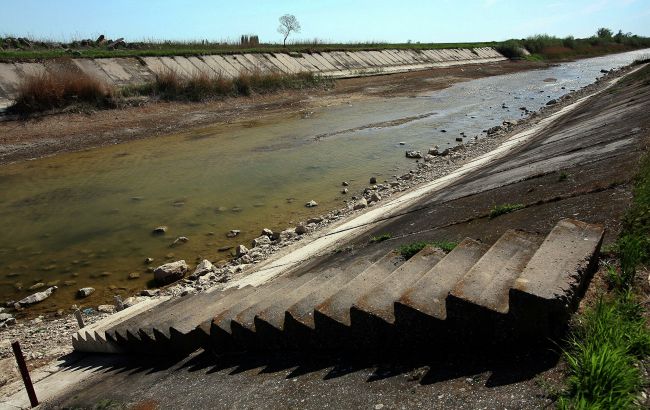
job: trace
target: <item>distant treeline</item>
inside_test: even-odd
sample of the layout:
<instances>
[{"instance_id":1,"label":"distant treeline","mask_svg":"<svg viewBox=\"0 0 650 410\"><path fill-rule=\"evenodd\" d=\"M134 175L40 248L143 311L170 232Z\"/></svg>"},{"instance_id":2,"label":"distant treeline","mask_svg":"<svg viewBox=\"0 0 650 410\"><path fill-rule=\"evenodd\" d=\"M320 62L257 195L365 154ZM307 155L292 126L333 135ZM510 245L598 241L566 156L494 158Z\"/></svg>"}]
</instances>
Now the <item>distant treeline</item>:
<instances>
[{"instance_id":1,"label":"distant treeline","mask_svg":"<svg viewBox=\"0 0 650 410\"><path fill-rule=\"evenodd\" d=\"M581 55L600 54L604 52L623 51L627 49L634 49L650 47L650 38L620 31L615 34L609 28L599 28L594 36L582 39L571 36L561 38L545 34L536 35L523 39L511 39L496 46L497 50L507 57L512 58L521 58L526 57L526 50L532 54L548 58L561 58L573 55Z\"/></svg>"}]
</instances>

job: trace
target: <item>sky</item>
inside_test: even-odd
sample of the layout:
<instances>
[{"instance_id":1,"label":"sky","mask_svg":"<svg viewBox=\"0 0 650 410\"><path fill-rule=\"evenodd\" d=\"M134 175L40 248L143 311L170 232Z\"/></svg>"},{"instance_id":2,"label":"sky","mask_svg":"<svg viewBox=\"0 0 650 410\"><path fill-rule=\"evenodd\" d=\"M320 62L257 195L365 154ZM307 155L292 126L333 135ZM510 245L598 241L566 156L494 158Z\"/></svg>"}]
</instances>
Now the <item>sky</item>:
<instances>
[{"instance_id":1,"label":"sky","mask_svg":"<svg viewBox=\"0 0 650 410\"><path fill-rule=\"evenodd\" d=\"M544 33L559 36L588 37L601 26L650 37L650 0L445 0L184 0L0 0L0 36L9 35L64 41L96 37L101 33L112 39L123 37L128 41L153 40L233 40L242 34L257 34L262 42L281 42L282 36L277 33L278 19L283 14L294 14L302 25L302 31L289 39L304 40L318 39L335 42L380 41L391 42L454 42L504 40Z\"/></svg>"}]
</instances>

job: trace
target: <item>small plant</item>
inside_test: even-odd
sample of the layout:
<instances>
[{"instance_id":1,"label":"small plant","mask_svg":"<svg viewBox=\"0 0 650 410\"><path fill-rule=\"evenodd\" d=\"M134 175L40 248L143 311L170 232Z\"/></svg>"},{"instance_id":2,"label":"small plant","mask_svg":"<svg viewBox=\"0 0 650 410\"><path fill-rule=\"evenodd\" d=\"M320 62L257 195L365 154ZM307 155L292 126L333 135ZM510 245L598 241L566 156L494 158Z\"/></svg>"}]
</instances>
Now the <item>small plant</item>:
<instances>
[{"instance_id":1,"label":"small plant","mask_svg":"<svg viewBox=\"0 0 650 410\"><path fill-rule=\"evenodd\" d=\"M382 242L388 240L392 238L392 236L390 233L386 233L378 236L375 236L370 239L370 243L377 243Z\"/></svg>"},{"instance_id":2,"label":"small plant","mask_svg":"<svg viewBox=\"0 0 650 410\"><path fill-rule=\"evenodd\" d=\"M525 208L524 204L503 204L499 205L495 205L492 209L489 214L490 219L495 218L501 215L509 213Z\"/></svg>"},{"instance_id":3,"label":"small plant","mask_svg":"<svg viewBox=\"0 0 650 410\"><path fill-rule=\"evenodd\" d=\"M398 248L398 251L404 259L408 260L427 246L431 246L439 248L448 253L456 247L458 243L447 241L436 241L430 242L420 241L409 244L403 245Z\"/></svg>"},{"instance_id":4,"label":"small plant","mask_svg":"<svg viewBox=\"0 0 650 410\"><path fill-rule=\"evenodd\" d=\"M558 182L562 182L567 180L568 179L568 175L565 171L561 171L558 176Z\"/></svg>"}]
</instances>

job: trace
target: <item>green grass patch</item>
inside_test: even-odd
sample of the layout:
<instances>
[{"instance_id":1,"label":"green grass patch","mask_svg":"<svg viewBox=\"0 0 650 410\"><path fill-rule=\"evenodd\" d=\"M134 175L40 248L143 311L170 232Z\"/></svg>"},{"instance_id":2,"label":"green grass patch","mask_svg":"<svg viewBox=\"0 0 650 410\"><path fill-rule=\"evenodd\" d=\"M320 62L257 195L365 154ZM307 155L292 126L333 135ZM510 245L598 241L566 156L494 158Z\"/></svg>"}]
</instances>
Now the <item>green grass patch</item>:
<instances>
[{"instance_id":1,"label":"green grass patch","mask_svg":"<svg viewBox=\"0 0 650 410\"><path fill-rule=\"evenodd\" d=\"M448 241L433 241L429 242L425 241L420 241L409 244L406 244L399 247L398 251L404 259L408 260L427 246L431 246L436 247L441 249L447 253L453 250L459 243Z\"/></svg>"},{"instance_id":2,"label":"green grass patch","mask_svg":"<svg viewBox=\"0 0 650 410\"><path fill-rule=\"evenodd\" d=\"M558 176L558 182L562 182L567 180L568 179L568 175L565 171L561 171Z\"/></svg>"},{"instance_id":3,"label":"green grass patch","mask_svg":"<svg viewBox=\"0 0 650 410\"><path fill-rule=\"evenodd\" d=\"M650 356L650 330L646 319L647 314L635 295L636 268L640 264L648 261L650 222L650 154L642 162L635 182L633 203L623 218L623 228L616 243L609 249L618 256L618 266L606 265L606 278L612 292L600 298L594 307L585 311L577 320L564 353L569 369L567 390L559 399L558 404L560 409L630 409L639 407L636 398L645 381L639 367L640 362Z\"/></svg>"},{"instance_id":4,"label":"green grass patch","mask_svg":"<svg viewBox=\"0 0 650 410\"><path fill-rule=\"evenodd\" d=\"M635 397L644 383L638 365L639 361L650 353L650 336L642 308L631 292L618 293L610 300L600 299L594 308L587 310L574 330L564 356L569 368L568 389L560 398L558 403L560 409L622 409L635 408Z\"/></svg>"},{"instance_id":5,"label":"green grass patch","mask_svg":"<svg viewBox=\"0 0 650 410\"><path fill-rule=\"evenodd\" d=\"M502 204L500 205L496 205L490 210L489 215L490 219L495 218L501 215L513 212L524 208L525 206L522 204Z\"/></svg>"},{"instance_id":6,"label":"green grass patch","mask_svg":"<svg viewBox=\"0 0 650 410\"><path fill-rule=\"evenodd\" d=\"M388 233L383 234L378 236L375 236L370 239L370 243L379 243L388 240L392 238L392 235Z\"/></svg>"}]
</instances>

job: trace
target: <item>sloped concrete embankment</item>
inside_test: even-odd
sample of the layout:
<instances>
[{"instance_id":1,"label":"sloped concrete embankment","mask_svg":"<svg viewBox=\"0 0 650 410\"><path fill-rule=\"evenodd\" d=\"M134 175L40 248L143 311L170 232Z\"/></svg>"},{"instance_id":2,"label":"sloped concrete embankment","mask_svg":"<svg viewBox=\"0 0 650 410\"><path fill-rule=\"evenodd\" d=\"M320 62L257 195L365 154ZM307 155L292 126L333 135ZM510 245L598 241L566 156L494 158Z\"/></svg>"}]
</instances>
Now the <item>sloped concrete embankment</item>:
<instances>
[{"instance_id":1,"label":"sloped concrete embankment","mask_svg":"<svg viewBox=\"0 0 650 410\"><path fill-rule=\"evenodd\" d=\"M337 78L394 73L465 64L475 64L501 61L507 59L493 48L486 47L471 49L411 50L396 50L306 53L273 53L161 57L142 57L120 58L48 60L41 62L0 63L0 105L7 105L14 96L21 80L29 75L36 75L49 71L63 68L81 71L112 85L121 86L131 84L145 83L154 79L156 73L172 70L183 76L190 76L200 72L212 76L220 75L230 79L242 73L254 71L294 74L300 72L307 72Z\"/></svg>"},{"instance_id":2,"label":"sloped concrete embankment","mask_svg":"<svg viewBox=\"0 0 650 410\"><path fill-rule=\"evenodd\" d=\"M204 346L220 352L293 348L357 349L362 348L383 348L404 342L430 344L462 336L490 342L502 343L525 339L542 341L562 330L583 292L595 267L604 232L600 226L564 219L545 238L538 234L515 230L506 231L491 247L467 238L448 254L436 248L427 246L407 261L393 250L374 261L361 260L345 269L313 270L299 275L285 274L261 286L236 288L167 301L125 312L119 323L112 321L79 332L72 338L75 350L100 352L187 353Z\"/></svg>"}]
</instances>

